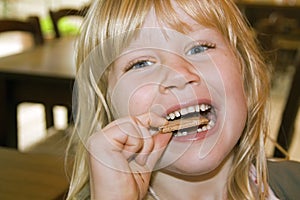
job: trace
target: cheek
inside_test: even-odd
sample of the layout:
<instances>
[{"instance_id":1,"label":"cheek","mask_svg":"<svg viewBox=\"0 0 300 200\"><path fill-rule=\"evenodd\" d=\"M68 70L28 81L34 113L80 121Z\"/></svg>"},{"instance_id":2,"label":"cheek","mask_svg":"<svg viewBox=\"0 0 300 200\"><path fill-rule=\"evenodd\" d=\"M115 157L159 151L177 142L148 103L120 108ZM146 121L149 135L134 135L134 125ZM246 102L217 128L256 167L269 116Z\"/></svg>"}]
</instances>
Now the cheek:
<instances>
[{"instance_id":1,"label":"cheek","mask_svg":"<svg viewBox=\"0 0 300 200\"><path fill-rule=\"evenodd\" d=\"M233 77L232 77L230 81L228 81L226 87L225 85L226 91L226 109L225 126L226 132L230 133L233 135L230 137L234 137L236 141L239 139L245 127L246 122L247 118L247 107L246 98L244 94L243 85L243 83L240 77L240 73L238 73Z\"/></svg>"},{"instance_id":2,"label":"cheek","mask_svg":"<svg viewBox=\"0 0 300 200\"><path fill-rule=\"evenodd\" d=\"M214 61L217 65L220 72L222 81L224 85L224 96L225 102L224 100L225 112L225 122L227 129L226 131L231 131L237 136L241 134L245 126L247 115L247 102L246 97L244 91L243 81L239 63L232 54L228 54L228 55L224 53L222 57L221 55L218 60Z\"/></svg>"},{"instance_id":3,"label":"cheek","mask_svg":"<svg viewBox=\"0 0 300 200\"><path fill-rule=\"evenodd\" d=\"M111 98L112 112L115 119L128 116L134 116L142 114L147 112L150 108L152 104L154 97L155 86L151 84L138 84L133 79L129 80L125 78L118 81L113 88L109 90L110 100Z\"/></svg>"},{"instance_id":4,"label":"cheek","mask_svg":"<svg viewBox=\"0 0 300 200\"><path fill-rule=\"evenodd\" d=\"M129 98L129 115L133 115L134 116L143 114L149 111L152 105L155 98L155 94L158 92L155 93L155 86L153 85L145 85L138 88L134 91L132 92L130 97Z\"/></svg>"},{"instance_id":5,"label":"cheek","mask_svg":"<svg viewBox=\"0 0 300 200\"><path fill-rule=\"evenodd\" d=\"M215 63L220 73L221 81L223 82L225 91L226 99L230 98L235 101L239 104L246 104L246 99L243 87L243 81L239 62L232 53L223 53L222 56L218 57L215 61Z\"/></svg>"}]
</instances>

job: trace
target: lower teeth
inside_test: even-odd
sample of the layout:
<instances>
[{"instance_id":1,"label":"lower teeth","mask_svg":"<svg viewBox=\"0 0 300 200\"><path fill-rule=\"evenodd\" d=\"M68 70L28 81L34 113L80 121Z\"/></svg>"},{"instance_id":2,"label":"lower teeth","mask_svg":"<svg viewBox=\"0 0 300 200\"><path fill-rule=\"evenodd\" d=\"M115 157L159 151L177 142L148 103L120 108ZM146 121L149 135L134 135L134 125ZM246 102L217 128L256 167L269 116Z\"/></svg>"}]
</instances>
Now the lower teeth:
<instances>
[{"instance_id":1,"label":"lower teeth","mask_svg":"<svg viewBox=\"0 0 300 200\"><path fill-rule=\"evenodd\" d=\"M203 132L209 130L214 127L215 123L213 120L210 120L208 124L203 126L202 127L197 129L197 133ZM182 131L178 130L177 132L173 133L174 138L175 137L179 137L188 135L190 133L187 131ZM191 135L192 134L195 132L191 131Z\"/></svg>"}]
</instances>

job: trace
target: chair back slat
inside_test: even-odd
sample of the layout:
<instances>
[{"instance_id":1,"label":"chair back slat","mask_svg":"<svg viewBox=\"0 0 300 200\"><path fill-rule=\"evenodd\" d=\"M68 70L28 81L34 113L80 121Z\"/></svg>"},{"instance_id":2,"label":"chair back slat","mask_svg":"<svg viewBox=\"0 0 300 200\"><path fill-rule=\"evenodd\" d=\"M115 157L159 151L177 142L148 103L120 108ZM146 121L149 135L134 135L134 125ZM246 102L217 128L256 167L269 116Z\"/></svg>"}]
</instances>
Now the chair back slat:
<instances>
[{"instance_id":1,"label":"chair back slat","mask_svg":"<svg viewBox=\"0 0 300 200\"><path fill-rule=\"evenodd\" d=\"M57 10L49 10L49 14L52 21L53 26L55 33L55 37L60 39L61 35L60 31L58 27L58 23L61 18L71 16L75 16L84 17L86 14L89 8L89 6L86 6L81 9L69 8L64 8Z\"/></svg>"},{"instance_id":2,"label":"chair back slat","mask_svg":"<svg viewBox=\"0 0 300 200\"><path fill-rule=\"evenodd\" d=\"M40 25L39 18L35 16L31 16L33 17L29 17L26 21L23 21L15 19L0 19L0 32L5 32L18 31L30 33L33 37L34 39L35 45L40 45L44 43L44 40Z\"/></svg>"}]
</instances>

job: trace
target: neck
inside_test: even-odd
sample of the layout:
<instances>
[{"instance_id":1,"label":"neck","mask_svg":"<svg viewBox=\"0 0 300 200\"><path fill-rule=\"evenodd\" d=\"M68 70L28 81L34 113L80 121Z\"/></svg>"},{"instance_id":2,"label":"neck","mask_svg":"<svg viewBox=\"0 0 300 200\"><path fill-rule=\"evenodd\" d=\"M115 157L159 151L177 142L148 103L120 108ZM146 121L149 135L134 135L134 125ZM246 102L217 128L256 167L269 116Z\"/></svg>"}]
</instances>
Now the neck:
<instances>
[{"instance_id":1,"label":"neck","mask_svg":"<svg viewBox=\"0 0 300 200\"><path fill-rule=\"evenodd\" d=\"M156 194L161 200L168 199L208 199L215 200L226 199L226 185L231 168L233 155L231 153L228 158L224 160L222 164L218 166L215 170L203 175L193 176L188 176L175 174L171 172L165 171L158 171L154 176L151 184L153 189Z\"/></svg>"}]
</instances>

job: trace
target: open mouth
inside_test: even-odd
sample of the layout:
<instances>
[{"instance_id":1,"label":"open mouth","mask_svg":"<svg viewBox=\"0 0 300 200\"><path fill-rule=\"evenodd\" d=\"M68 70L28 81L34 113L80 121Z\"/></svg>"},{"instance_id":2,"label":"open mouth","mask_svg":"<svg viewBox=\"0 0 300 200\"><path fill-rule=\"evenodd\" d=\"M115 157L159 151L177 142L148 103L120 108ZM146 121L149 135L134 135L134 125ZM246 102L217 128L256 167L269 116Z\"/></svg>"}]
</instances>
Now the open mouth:
<instances>
[{"instance_id":1,"label":"open mouth","mask_svg":"<svg viewBox=\"0 0 300 200\"><path fill-rule=\"evenodd\" d=\"M172 132L173 136L175 137L179 137L188 135L198 133L204 132L211 129L215 126L216 118L216 114L215 110L213 106L209 104L200 104L198 105L191 106L169 113L166 117L166 118L169 122L168 124L162 127L160 127L160 131L163 132Z\"/></svg>"}]
</instances>

